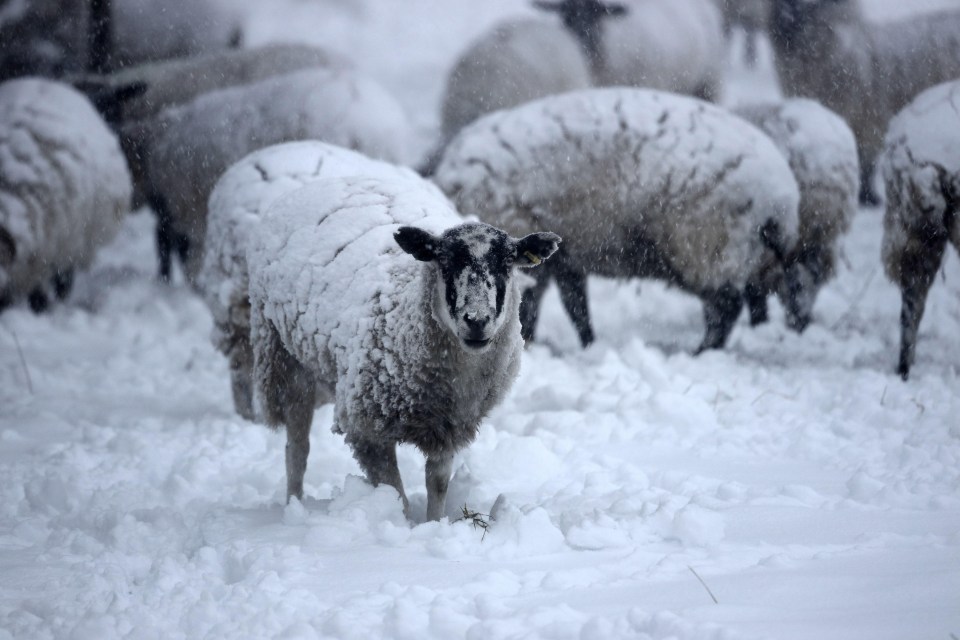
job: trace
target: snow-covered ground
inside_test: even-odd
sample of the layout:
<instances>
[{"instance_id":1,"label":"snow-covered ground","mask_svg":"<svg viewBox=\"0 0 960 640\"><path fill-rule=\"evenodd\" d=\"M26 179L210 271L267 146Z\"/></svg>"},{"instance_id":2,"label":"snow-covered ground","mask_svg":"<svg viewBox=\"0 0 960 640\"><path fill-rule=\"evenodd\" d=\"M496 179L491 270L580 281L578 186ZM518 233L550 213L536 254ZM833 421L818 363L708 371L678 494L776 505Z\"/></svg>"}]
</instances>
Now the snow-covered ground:
<instances>
[{"instance_id":1,"label":"snow-covered ground","mask_svg":"<svg viewBox=\"0 0 960 640\"><path fill-rule=\"evenodd\" d=\"M284 437L233 415L226 361L210 344L211 314L189 289L156 283L151 214L136 213L68 301L40 318L19 307L0 315L0 638L552 638L949 640L960 635L960 259L951 251L928 302L911 379L905 384L893 373L898 343L899 294L883 275L879 259L881 212L862 210L844 244L839 276L821 293L813 325L801 337L787 331L775 302L771 324L752 330L742 317L725 351L690 357L703 332L698 301L654 282L591 281L591 305L598 341L582 351L553 291L547 295L538 344L525 353L521 377L507 401L485 423L476 442L458 457L445 522L408 524L392 489L366 486L341 437L330 434L331 408L321 407L315 417L304 504L284 505ZM502 15L529 11L520 1L351 0L250 2L251 40L296 39L331 43L396 92L419 126L421 151L430 147L444 70L467 40ZM732 67L728 102L776 93L768 61L755 70ZM402 447L399 460L415 515L424 513L423 459L416 451ZM462 507L486 514L501 493L505 506L486 530L458 518Z\"/></svg>"}]
</instances>

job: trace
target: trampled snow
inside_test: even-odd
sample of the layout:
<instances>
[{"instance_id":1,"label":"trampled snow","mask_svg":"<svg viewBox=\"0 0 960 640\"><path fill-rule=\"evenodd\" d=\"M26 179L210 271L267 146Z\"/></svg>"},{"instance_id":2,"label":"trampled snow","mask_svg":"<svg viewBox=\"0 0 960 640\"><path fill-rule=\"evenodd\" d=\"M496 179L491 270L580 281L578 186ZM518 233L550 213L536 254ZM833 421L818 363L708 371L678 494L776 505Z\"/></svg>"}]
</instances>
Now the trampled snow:
<instances>
[{"instance_id":1,"label":"trampled snow","mask_svg":"<svg viewBox=\"0 0 960 640\"><path fill-rule=\"evenodd\" d=\"M895 376L900 296L880 268L881 211L863 208L844 239L838 277L823 289L804 335L789 333L774 301L769 324L753 330L742 316L725 351L689 356L703 332L700 302L655 282L590 280L590 304L598 341L582 351L554 291L548 293L539 328L540 342L526 351L516 387L455 462L446 521L424 524L423 456L402 446L400 463L416 522L407 523L394 490L367 486L341 437L330 433L332 407L316 410L303 504L285 505L284 437L234 415L226 360L210 344L211 314L189 286L157 284L151 213L135 213L64 304L39 317L18 306L0 315L0 638L402 638L903 639L960 637L960 260L951 252L929 296L910 381ZM286 2L249 6L254 39L325 38L342 50L355 38L358 64L395 92L419 125L421 150L432 146L443 71L463 44L499 17L530 10L513 2ZM727 102L773 91L768 61L755 71L734 67ZM495 518L461 519L462 509L487 515L502 494Z\"/></svg>"}]
</instances>

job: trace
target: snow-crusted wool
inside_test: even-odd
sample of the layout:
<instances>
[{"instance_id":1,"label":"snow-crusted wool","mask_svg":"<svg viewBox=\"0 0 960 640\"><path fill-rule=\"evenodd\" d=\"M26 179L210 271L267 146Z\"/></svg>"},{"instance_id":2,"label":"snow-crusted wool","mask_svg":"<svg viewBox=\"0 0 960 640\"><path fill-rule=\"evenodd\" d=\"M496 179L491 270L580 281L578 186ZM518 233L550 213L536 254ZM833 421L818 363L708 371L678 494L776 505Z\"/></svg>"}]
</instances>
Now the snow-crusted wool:
<instances>
[{"instance_id":1,"label":"snow-crusted wool","mask_svg":"<svg viewBox=\"0 0 960 640\"><path fill-rule=\"evenodd\" d=\"M46 285L55 278L62 295L74 269L89 266L97 248L112 239L129 207L131 191L130 175L116 138L84 96L66 84L38 78L23 78L0 83L0 304L8 303L32 294L37 295L30 302L36 307L44 305Z\"/></svg>"},{"instance_id":2,"label":"snow-crusted wool","mask_svg":"<svg viewBox=\"0 0 960 640\"><path fill-rule=\"evenodd\" d=\"M685 96L644 89L610 88L587 90L546 98L509 110L493 113L468 126L451 142L433 178L464 214L473 214L514 234L547 227L566 239L562 248L546 269L537 271L538 287L525 294L523 314L525 337L532 337L539 300L551 275L555 275L566 307L585 345L593 339L586 308L585 277L590 273L616 277L660 277L676 284L704 299L708 331L701 348L722 347L741 307L741 294L750 274L758 270L768 246L785 255L797 240L798 187L786 160L768 137L747 122L714 105Z\"/></svg>"},{"instance_id":3,"label":"snow-crusted wool","mask_svg":"<svg viewBox=\"0 0 960 640\"><path fill-rule=\"evenodd\" d=\"M157 117L144 123L136 135L146 155L146 195L159 216L158 239L177 248L183 260L186 276L192 281L200 268L205 233L207 200L218 178L231 165L253 150L272 144L296 140L321 140L360 151L373 157L391 161L404 161L412 133L407 116L395 98L374 81L349 69L309 69L281 75L254 83L207 93L184 105L165 110ZM161 253L161 271L169 274L169 257Z\"/></svg>"},{"instance_id":4,"label":"snow-crusted wool","mask_svg":"<svg viewBox=\"0 0 960 640\"><path fill-rule=\"evenodd\" d=\"M770 32L780 84L785 95L815 98L844 118L853 130L857 141L861 167L861 202L876 202L872 187L872 176L876 157L880 150L889 119L925 88L960 76L960 10L946 10L879 24L868 22L864 17L858 0L775 0L771 14Z\"/></svg>"},{"instance_id":5,"label":"snow-crusted wool","mask_svg":"<svg viewBox=\"0 0 960 640\"><path fill-rule=\"evenodd\" d=\"M352 177L324 179L305 186L275 202L265 213L249 247L251 323L257 396L268 425L286 425L288 496L301 497L316 387L321 384L333 390L335 428L343 433L371 482L395 486L406 504L394 448L400 441L416 445L427 457L427 519L441 518L454 453L472 441L484 416L504 397L518 371L522 346L518 316L520 293L513 266L537 264L555 251L559 238L551 234L533 234L518 241L483 223L462 223L452 206L439 192L413 180L394 181Z\"/></svg>"},{"instance_id":6,"label":"snow-crusted wool","mask_svg":"<svg viewBox=\"0 0 960 640\"><path fill-rule=\"evenodd\" d=\"M847 231L858 208L859 166L855 141L852 131L843 119L814 100L794 98L777 103L758 104L736 108L735 113L757 126L767 134L786 157L799 186L799 236L794 250L787 254L785 262L799 264L798 274L802 289L798 296L800 315L791 321L803 323L793 328L802 329L808 321L819 289L834 276L838 240ZM775 292L783 302L791 297L786 290L782 265L770 255L761 268L751 279L747 289L747 301L753 323L763 322L767 318L766 296Z\"/></svg>"},{"instance_id":7,"label":"snow-crusted wool","mask_svg":"<svg viewBox=\"0 0 960 640\"><path fill-rule=\"evenodd\" d=\"M499 23L476 39L459 58L448 75L441 107L441 142L423 171L429 173L448 142L459 130L479 117L494 110L511 107L543 96L589 87L591 83L590 71L580 46L571 34L558 25L531 19L515 19Z\"/></svg>"},{"instance_id":8,"label":"snow-crusted wool","mask_svg":"<svg viewBox=\"0 0 960 640\"><path fill-rule=\"evenodd\" d=\"M941 265L947 242L960 252L960 80L937 85L922 92L891 121L879 163L884 181L887 198L882 249L882 258L887 276L899 286L902 295L901 328L902 333L898 372L905 380L914 361L917 334L928 292Z\"/></svg>"},{"instance_id":9,"label":"snow-crusted wool","mask_svg":"<svg viewBox=\"0 0 960 640\"><path fill-rule=\"evenodd\" d=\"M317 141L302 141L278 144L255 151L229 168L216 183L209 200L203 262L197 284L212 313L214 324L213 341L230 360L234 404L238 413L248 419L254 419L252 400L252 354L250 342L250 316L246 254L248 239L254 232L265 209L279 198L311 182L328 177L358 175L381 177L395 180L420 179L411 169L372 159L354 151ZM419 182L425 188L430 188L429 183Z\"/></svg>"}]
</instances>

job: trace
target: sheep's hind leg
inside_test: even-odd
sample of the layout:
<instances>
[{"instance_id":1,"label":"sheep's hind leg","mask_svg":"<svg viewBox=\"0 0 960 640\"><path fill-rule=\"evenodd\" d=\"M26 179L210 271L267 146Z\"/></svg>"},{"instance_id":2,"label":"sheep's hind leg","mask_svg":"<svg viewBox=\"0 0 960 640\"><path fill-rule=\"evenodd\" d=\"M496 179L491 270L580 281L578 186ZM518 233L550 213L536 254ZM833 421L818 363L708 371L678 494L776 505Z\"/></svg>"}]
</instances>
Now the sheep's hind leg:
<instances>
[{"instance_id":1,"label":"sheep's hind leg","mask_svg":"<svg viewBox=\"0 0 960 640\"><path fill-rule=\"evenodd\" d=\"M914 361L918 328L924 312L926 298L942 260L947 237L938 235L925 242L914 240L909 243L900 260L902 305L900 321L901 325L901 345L897 372L905 381L908 377L910 368Z\"/></svg>"},{"instance_id":2,"label":"sheep's hind leg","mask_svg":"<svg viewBox=\"0 0 960 640\"><path fill-rule=\"evenodd\" d=\"M533 340L539 316L539 310L543 296L549 284L550 276L545 265L538 268L534 274L535 284L524 291L522 295L520 310L521 335L525 342L529 342Z\"/></svg>"},{"instance_id":3,"label":"sheep's hind leg","mask_svg":"<svg viewBox=\"0 0 960 640\"><path fill-rule=\"evenodd\" d=\"M452 470L453 453L444 453L439 455L431 455L427 457L425 473L427 493L427 511L426 516L428 521L437 521L444 515L446 498Z\"/></svg>"},{"instance_id":4,"label":"sheep's hind leg","mask_svg":"<svg viewBox=\"0 0 960 640\"><path fill-rule=\"evenodd\" d=\"M595 338L590 321L587 294L587 275L582 271L567 267L562 260L557 264L553 265L554 276L557 283L562 303L575 327L583 347L589 346Z\"/></svg>"},{"instance_id":5,"label":"sheep's hind leg","mask_svg":"<svg viewBox=\"0 0 960 640\"><path fill-rule=\"evenodd\" d=\"M725 344L740 313L743 302L742 294L734 287L730 285L726 285L702 296L704 307L704 313L706 332L702 343L694 353L698 354L708 349L722 348Z\"/></svg>"},{"instance_id":6,"label":"sheep's hind leg","mask_svg":"<svg viewBox=\"0 0 960 640\"><path fill-rule=\"evenodd\" d=\"M74 270L68 267L67 269L59 270L55 273L52 279L52 284L55 295L59 300L65 299L69 294L72 289L74 281Z\"/></svg>"},{"instance_id":7,"label":"sheep's hind leg","mask_svg":"<svg viewBox=\"0 0 960 640\"><path fill-rule=\"evenodd\" d=\"M347 440L359 465L364 472L369 482L375 486L385 484L396 489L403 504L404 515L408 515L409 503L404 491L397 460L395 443L382 443L348 435Z\"/></svg>"},{"instance_id":8,"label":"sheep's hind leg","mask_svg":"<svg viewBox=\"0 0 960 640\"><path fill-rule=\"evenodd\" d=\"M768 322L768 313L767 292L758 282L751 282L747 284L744 293L744 298L749 311L751 325L756 326Z\"/></svg>"}]
</instances>

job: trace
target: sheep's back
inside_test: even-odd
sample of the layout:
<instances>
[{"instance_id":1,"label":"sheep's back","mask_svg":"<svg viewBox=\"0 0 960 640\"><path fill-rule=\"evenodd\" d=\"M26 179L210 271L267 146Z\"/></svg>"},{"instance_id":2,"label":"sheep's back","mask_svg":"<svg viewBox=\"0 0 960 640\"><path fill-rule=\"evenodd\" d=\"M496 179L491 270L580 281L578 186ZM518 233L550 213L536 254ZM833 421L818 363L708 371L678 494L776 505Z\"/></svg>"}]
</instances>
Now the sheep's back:
<instances>
[{"instance_id":1,"label":"sheep's back","mask_svg":"<svg viewBox=\"0 0 960 640\"><path fill-rule=\"evenodd\" d=\"M797 187L787 162L766 135L745 121L710 104L681 96L650 90L618 88L583 91L545 99L485 117L464 130L449 146L434 178L464 214L473 214L516 235L547 228L564 237L564 250L599 273L614 276L637 276L630 258L639 243L654 243L696 289L743 281L745 266L757 263L762 249L754 239L759 226L770 217L777 219L788 245L793 246L797 231Z\"/></svg>"},{"instance_id":2,"label":"sheep's back","mask_svg":"<svg viewBox=\"0 0 960 640\"><path fill-rule=\"evenodd\" d=\"M18 256L8 272L8 287L21 295L59 268L89 266L97 247L111 240L129 207L131 192L130 174L116 138L84 96L66 84L37 78L24 78L0 84L0 223L14 237Z\"/></svg>"}]
</instances>

